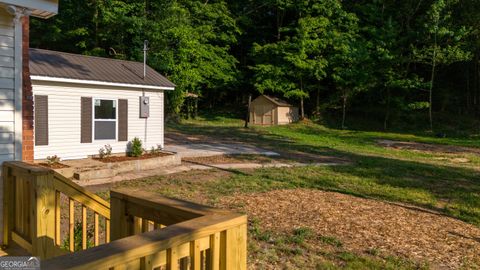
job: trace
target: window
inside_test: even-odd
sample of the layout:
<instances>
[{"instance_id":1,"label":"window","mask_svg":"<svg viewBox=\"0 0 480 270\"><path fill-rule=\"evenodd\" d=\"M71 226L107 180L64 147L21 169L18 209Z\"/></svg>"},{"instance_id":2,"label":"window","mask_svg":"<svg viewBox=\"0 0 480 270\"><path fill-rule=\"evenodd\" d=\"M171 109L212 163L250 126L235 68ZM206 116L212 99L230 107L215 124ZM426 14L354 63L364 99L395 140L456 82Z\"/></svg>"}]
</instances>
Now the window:
<instances>
[{"instance_id":1,"label":"window","mask_svg":"<svg viewBox=\"0 0 480 270\"><path fill-rule=\"evenodd\" d=\"M94 140L115 140L117 131L117 100L94 99Z\"/></svg>"}]
</instances>

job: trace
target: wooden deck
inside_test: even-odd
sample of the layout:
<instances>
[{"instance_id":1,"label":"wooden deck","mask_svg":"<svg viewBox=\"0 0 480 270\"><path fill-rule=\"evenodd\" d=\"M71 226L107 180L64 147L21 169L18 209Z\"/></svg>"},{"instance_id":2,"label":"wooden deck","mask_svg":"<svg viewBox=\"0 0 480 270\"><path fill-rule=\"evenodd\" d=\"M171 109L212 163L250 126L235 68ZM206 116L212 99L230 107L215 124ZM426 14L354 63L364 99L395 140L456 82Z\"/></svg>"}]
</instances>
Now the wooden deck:
<instances>
[{"instance_id":1,"label":"wooden deck","mask_svg":"<svg viewBox=\"0 0 480 270\"><path fill-rule=\"evenodd\" d=\"M0 249L0 257L7 256L31 256L31 254L17 244L15 243L11 243L10 246L5 249Z\"/></svg>"},{"instance_id":2,"label":"wooden deck","mask_svg":"<svg viewBox=\"0 0 480 270\"><path fill-rule=\"evenodd\" d=\"M42 269L86 269L126 269L209 270L246 270L247 260L247 219L245 215L196 204L182 200L167 198L157 194L126 189L111 191L109 202L51 170L20 162L5 162L3 166L4 200L4 243L8 248L0 252L0 256L36 256L42 260ZM62 233L60 229L62 212L68 215L68 231ZM69 203L62 203L62 198L66 199Z\"/></svg>"}]
</instances>

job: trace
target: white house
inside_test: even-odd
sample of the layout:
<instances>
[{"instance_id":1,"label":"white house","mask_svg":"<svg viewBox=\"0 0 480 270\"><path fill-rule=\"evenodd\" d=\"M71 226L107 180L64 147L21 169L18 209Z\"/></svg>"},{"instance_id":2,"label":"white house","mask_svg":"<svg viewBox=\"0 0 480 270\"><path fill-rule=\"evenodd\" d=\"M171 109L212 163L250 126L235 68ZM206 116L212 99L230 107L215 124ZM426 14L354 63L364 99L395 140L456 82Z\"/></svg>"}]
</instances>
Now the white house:
<instances>
[{"instance_id":1,"label":"white house","mask_svg":"<svg viewBox=\"0 0 480 270\"><path fill-rule=\"evenodd\" d=\"M23 104L31 102L29 93L25 93L23 90L24 77L28 77L23 68L28 64L28 47L29 15L42 18L47 18L56 14L58 10L58 0L0 0L0 166L4 161L13 160L22 160L24 148L23 141L24 129ZM0 201L3 201L3 183L0 170ZM0 232L3 236L3 219L0 219ZM0 204L0 215L3 216L3 204Z\"/></svg>"},{"instance_id":2,"label":"white house","mask_svg":"<svg viewBox=\"0 0 480 270\"><path fill-rule=\"evenodd\" d=\"M56 155L63 159L78 159L97 154L100 148L108 144L112 147L114 153L126 152L128 142L137 137L141 139L145 148L164 146L164 91L174 90L175 85L147 65L145 79L143 75L144 69L143 63L111 59L36 49L30 49L30 76L32 84L34 103L34 160L44 159L48 156Z\"/></svg>"}]
</instances>

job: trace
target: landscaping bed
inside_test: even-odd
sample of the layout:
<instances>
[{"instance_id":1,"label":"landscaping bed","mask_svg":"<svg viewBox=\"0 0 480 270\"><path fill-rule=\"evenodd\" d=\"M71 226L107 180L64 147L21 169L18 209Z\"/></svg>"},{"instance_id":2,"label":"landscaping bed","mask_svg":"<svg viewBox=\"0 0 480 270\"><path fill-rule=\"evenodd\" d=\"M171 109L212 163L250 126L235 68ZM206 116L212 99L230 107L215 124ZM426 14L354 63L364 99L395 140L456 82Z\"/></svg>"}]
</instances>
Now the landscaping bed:
<instances>
[{"instance_id":1,"label":"landscaping bed","mask_svg":"<svg viewBox=\"0 0 480 270\"><path fill-rule=\"evenodd\" d=\"M145 170L150 170L170 166L179 165L181 164L181 160L180 156L174 153L166 152L162 152L160 153L150 154L150 152L139 157L129 158L122 156L117 157L115 156L111 156L100 159L96 158L91 160L97 163L96 164L88 167L77 167L72 177L77 180L89 180L105 178L111 178L121 173L134 172L139 172Z\"/></svg>"},{"instance_id":2,"label":"landscaping bed","mask_svg":"<svg viewBox=\"0 0 480 270\"><path fill-rule=\"evenodd\" d=\"M56 163L48 164L50 163L45 163L41 162L43 163L38 163L38 165L51 169L61 169L68 168L71 167L67 165L62 163Z\"/></svg>"},{"instance_id":3,"label":"landscaping bed","mask_svg":"<svg viewBox=\"0 0 480 270\"><path fill-rule=\"evenodd\" d=\"M166 156L173 154L171 153L162 152L160 153L146 153L142 155L137 157L124 155L122 156L110 156L102 158L95 157L94 160L96 160L100 161L104 163L111 163L127 161L136 160L141 160L154 158Z\"/></svg>"}]
</instances>

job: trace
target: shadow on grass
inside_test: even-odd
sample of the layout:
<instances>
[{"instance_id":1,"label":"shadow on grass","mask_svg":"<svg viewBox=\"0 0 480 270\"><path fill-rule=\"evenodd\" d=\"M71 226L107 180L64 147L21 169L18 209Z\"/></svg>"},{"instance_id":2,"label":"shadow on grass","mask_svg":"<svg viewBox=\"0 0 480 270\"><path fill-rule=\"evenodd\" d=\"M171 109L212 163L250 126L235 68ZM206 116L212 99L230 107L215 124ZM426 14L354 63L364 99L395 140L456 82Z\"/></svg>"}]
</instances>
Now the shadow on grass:
<instances>
[{"instance_id":1,"label":"shadow on grass","mask_svg":"<svg viewBox=\"0 0 480 270\"><path fill-rule=\"evenodd\" d=\"M235 174L247 176L250 175L242 171L235 169L225 168L218 166L214 164L209 164L200 162L192 161L182 161L188 163L202 166L207 167L213 169L221 170L227 172Z\"/></svg>"},{"instance_id":2,"label":"shadow on grass","mask_svg":"<svg viewBox=\"0 0 480 270\"><path fill-rule=\"evenodd\" d=\"M436 165L415 161L413 157L409 160L381 156L383 152L368 155L360 151L364 145L372 144L375 139L368 137L356 136L355 131L342 133L343 139L337 134L328 130L306 126L293 127L295 131L302 135L317 135L319 142L305 143L305 139L301 139L274 134L263 129L247 129L236 127L190 125L177 125L170 128L183 133L203 135L221 140L234 139L278 152L287 158L300 153L335 157L350 160L350 165L319 167L260 169L248 175L235 175L228 181L223 181L216 187L223 195L232 191L252 192L283 188L313 188L334 191L364 197L382 199L395 202L408 203L427 208L455 217L474 224L480 225L480 172L472 169L441 165ZM352 148L352 152L335 149L335 144L330 141L347 139Z\"/></svg>"}]
</instances>

